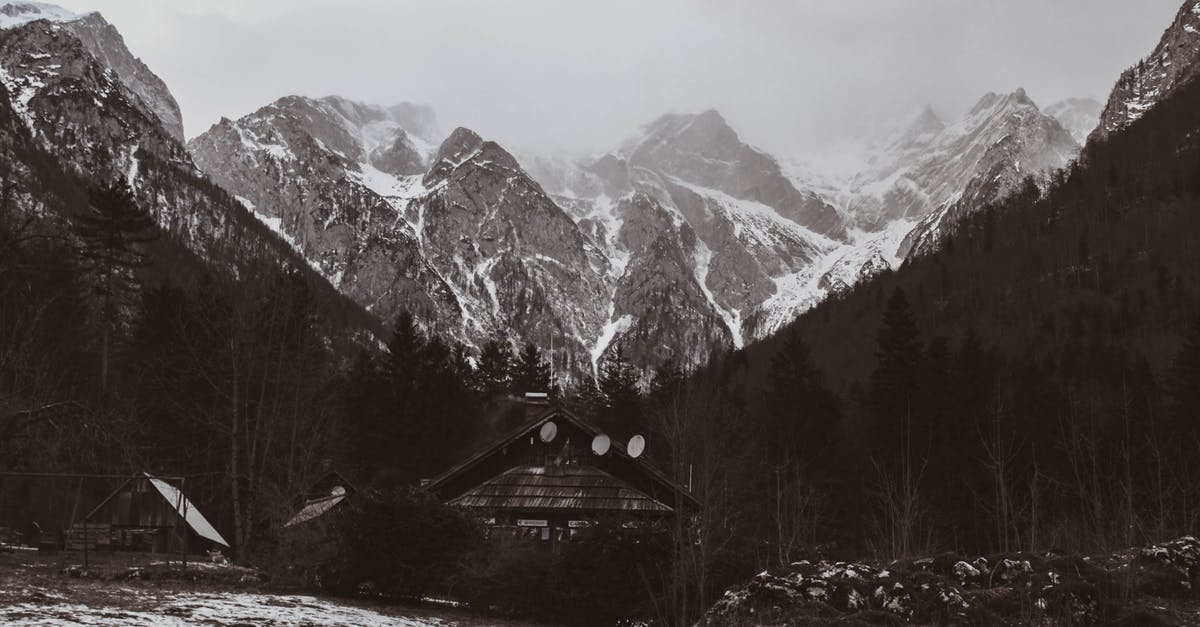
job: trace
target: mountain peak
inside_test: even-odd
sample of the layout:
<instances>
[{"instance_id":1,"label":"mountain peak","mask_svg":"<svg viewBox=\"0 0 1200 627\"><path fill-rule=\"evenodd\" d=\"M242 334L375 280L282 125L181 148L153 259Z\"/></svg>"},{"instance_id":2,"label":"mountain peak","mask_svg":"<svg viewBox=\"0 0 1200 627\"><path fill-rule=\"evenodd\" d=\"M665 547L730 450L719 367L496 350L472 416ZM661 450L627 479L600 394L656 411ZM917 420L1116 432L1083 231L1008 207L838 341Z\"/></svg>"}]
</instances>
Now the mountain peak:
<instances>
[{"instance_id":1,"label":"mountain peak","mask_svg":"<svg viewBox=\"0 0 1200 627\"><path fill-rule=\"evenodd\" d=\"M945 128L945 123L937 113L933 110L932 106L927 104L913 120L909 125L905 134L907 136L916 136L939 132Z\"/></svg>"},{"instance_id":2,"label":"mountain peak","mask_svg":"<svg viewBox=\"0 0 1200 627\"><path fill-rule=\"evenodd\" d=\"M1187 0L1181 7L1172 23L1165 31L1153 51L1136 65L1122 73L1112 91L1101 115L1099 124L1089 137L1089 141L1106 138L1109 134L1122 130L1141 118L1144 113L1179 87L1200 75L1200 0Z\"/></svg>"},{"instance_id":3,"label":"mountain peak","mask_svg":"<svg viewBox=\"0 0 1200 627\"><path fill-rule=\"evenodd\" d=\"M1009 94L1000 94L993 92L989 92L980 98L970 111L968 115L974 115L989 110L1002 108L1010 105L1019 106L1027 106L1037 108L1037 106L1034 102L1028 95L1024 88L1019 87Z\"/></svg>"},{"instance_id":4,"label":"mountain peak","mask_svg":"<svg viewBox=\"0 0 1200 627\"><path fill-rule=\"evenodd\" d=\"M728 125L725 119L716 109L710 108L695 115L696 121L703 121L712 124Z\"/></svg>"},{"instance_id":5,"label":"mountain peak","mask_svg":"<svg viewBox=\"0 0 1200 627\"><path fill-rule=\"evenodd\" d=\"M66 22L80 19L84 15L77 14L56 5L38 2L11 2L0 6L0 29L5 29L17 27L29 22L40 20L48 20L52 22Z\"/></svg>"},{"instance_id":6,"label":"mountain peak","mask_svg":"<svg viewBox=\"0 0 1200 627\"><path fill-rule=\"evenodd\" d=\"M1043 112L1056 119L1072 136L1081 145L1086 142L1088 134L1096 128L1103 105L1096 99L1073 97L1048 105Z\"/></svg>"},{"instance_id":7,"label":"mountain peak","mask_svg":"<svg viewBox=\"0 0 1200 627\"><path fill-rule=\"evenodd\" d=\"M431 168L424 178L425 185L429 185L448 176L450 172L467 160L476 152L483 148L485 142L476 132L464 127L457 127L440 145L433 159Z\"/></svg>"}]
</instances>

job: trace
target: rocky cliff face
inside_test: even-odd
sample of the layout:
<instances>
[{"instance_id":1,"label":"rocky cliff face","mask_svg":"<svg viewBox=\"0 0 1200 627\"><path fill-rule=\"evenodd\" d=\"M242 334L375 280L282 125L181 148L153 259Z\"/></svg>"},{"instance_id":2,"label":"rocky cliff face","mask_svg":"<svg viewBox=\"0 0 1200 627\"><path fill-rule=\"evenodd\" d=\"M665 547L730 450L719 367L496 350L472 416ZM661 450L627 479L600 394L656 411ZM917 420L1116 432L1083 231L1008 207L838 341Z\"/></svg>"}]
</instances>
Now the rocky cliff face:
<instances>
[{"instance_id":1,"label":"rocky cliff face","mask_svg":"<svg viewBox=\"0 0 1200 627\"><path fill-rule=\"evenodd\" d=\"M713 350L739 346L776 328L784 318L761 309L774 298L785 302L772 305L772 311L790 311L798 300L811 303L817 277L809 277L820 258L845 243L841 216L815 193L794 186L773 157L744 144L717 112L709 111L695 115L663 115L615 151L577 163L530 157L525 161L556 201L574 217L583 232L609 260L609 275L618 285L614 303L593 353L598 356L616 343L650 361L671 356L685 363L702 363ZM662 298L644 286L657 286L666 281L671 285ZM676 316L680 328L658 323Z\"/></svg>"},{"instance_id":2,"label":"rocky cliff face","mask_svg":"<svg viewBox=\"0 0 1200 627\"><path fill-rule=\"evenodd\" d=\"M199 166L281 234L342 291L386 322L405 309L417 315L427 326L473 346L493 337L554 347L556 366L577 372L590 370L588 354L601 328L612 285L606 279L607 258L592 247L571 216L549 198L502 147L460 127L435 148L421 138L435 123L413 106L374 107L333 97L316 100L287 96L237 121L223 120L189 144Z\"/></svg>"},{"instance_id":3,"label":"rocky cliff face","mask_svg":"<svg viewBox=\"0 0 1200 627\"><path fill-rule=\"evenodd\" d=\"M428 145L415 143L386 109L361 105L337 98L313 99L287 96L235 122L224 119L188 144L197 165L220 186L236 195L250 213L281 236L344 293L386 322L403 307L437 330L448 332L462 324L462 313L451 288L421 254L416 232L403 216L403 204L423 191L418 176L431 156Z\"/></svg>"},{"instance_id":4,"label":"rocky cliff face","mask_svg":"<svg viewBox=\"0 0 1200 627\"><path fill-rule=\"evenodd\" d=\"M1079 146L1065 129L1054 118L1042 113L1021 88L1007 95L988 94L976 104L968 116L971 133L962 135L958 142L967 142L960 158L974 165L967 169L959 168L952 164L942 164L940 170L954 172L950 180L962 186L957 194L949 196L950 188L942 189L950 198L937 206L924 217L902 243L900 256L908 256L930 252L938 246L941 239L965 216L1015 191L1027 178L1031 178L1041 187L1047 185L1051 172L1066 165L1078 152Z\"/></svg>"},{"instance_id":5,"label":"rocky cliff face","mask_svg":"<svg viewBox=\"0 0 1200 627\"><path fill-rule=\"evenodd\" d=\"M822 299L933 247L961 217L1018 188L1027 175L1039 179L1074 156L1079 146L1053 117L1043 114L1022 91L987 95L963 118L947 123L928 108L875 147L864 168L843 182L823 187L807 183L769 154L745 144L717 111L661 116L615 150L581 161L514 155L463 127L442 138L432 109L408 103L383 108L338 98L284 97L236 121L223 119L184 147L177 108L162 82L125 49L119 34L98 15L77 16L46 5L10 4L0 9L0 78L13 114L35 143L73 172L99 179L125 174L162 223L204 259L235 272L239 259L257 250L302 263L385 325L402 309L412 311L429 329L473 346L495 337L552 348L555 370L578 380L616 343L643 366L671 357L690 366L772 332ZM1077 102L1058 113L1066 119L1085 108Z\"/></svg>"},{"instance_id":6,"label":"rocky cliff face","mask_svg":"<svg viewBox=\"0 0 1200 627\"><path fill-rule=\"evenodd\" d=\"M1122 73L1111 93L1101 115L1099 124L1089 137L1089 142L1102 140L1112 133L1125 128L1137 120L1149 109L1179 86L1200 75L1200 0L1186 0L1153 51L1136 65Z\"/></svg>"},{"instance_id":7,"label":"rocky cliff face","mask_svg":"<svg viewBox=\"0 0 1200 627\"><path fill-rule=\"evenodd\" d=\"M5 23L0 33L0 79L5 97L6 123L18 125L26 148L10 155L9 171L45 170L49 162L57 172L51 184L40 190L32 190L22 205L48 219L60 219L76 210L76 203L86 202L85 187L120 177L128 179L140 204L152 211L161 227L171 238L217 269L234 277L258 262L296 265L307 273L307 262L268 229L253 219L238 202L199 172L182 143L146 99L134 91L118 73L93 52L93 44L78 34L75 23L61 19L28 19L29 12L20 7L18 18ZM340 298L326 282L310 273L315 292L340 302ZM55 205L53 189L74 190L74 196ZM12 19L12 4L3 13Z\"/></svg>"},{"instance_id":8,"label":"rocky cliff face","mask_svg":"<svg viewBox=\"0 0 1200 627\"><path fill-rule=\"evenodd\" d=\"M1010 94L986 94L964 117L946 124L928 107L906 126L873 148L864 169L847 184L840 197L847 214L855 216L857 225L868 231L888 230L888 226L898 220L923 221L956 202L974 180L980 189L976 199L983 199L983 179L996 175L1004 167L1025 174L1037 174L1066 164L1078 150L1078 146L1053 118L1042 113L1021 88ZM1006 184L995 191L1005 194L1009 188Z\"/></svg>"},{"instance_id":9,"label":"rocky cliff face","mask_svg":"<svg viewBox=\"0 0 1200 627\"><path fill-rule=\"evenodd\" d=\"M735 199L754 202L770 207L779 214L815 232L835 238L845 237L845 227L838 212L815 193L798 189L783 173L777 161L771 156L742 142L736 133L714 109L697 114L687 115L672 114L663 116L646 127L641 135L624 146L620 152L631 168L644 168L667 178L674 178L705 188L717 190Z\"/></svg>"},{"instance_id":10,"label":"rocky cliff face","mask_svg":"<svg viewBox=\"0 0 1200 627\"><path fill-rule=\"evenodd\" d=\"M0 28L12 28L38 20L46 20L70 31L93 57L104 67L111 70L132 94L139 98L149 111L153 113L171 136L180 141L184 138L181 114L177 103L164 82L128 50L120 33L98 13L74 14L53 5L31 2L16 2L0 6Z\"/></svg>"}]
</instances>

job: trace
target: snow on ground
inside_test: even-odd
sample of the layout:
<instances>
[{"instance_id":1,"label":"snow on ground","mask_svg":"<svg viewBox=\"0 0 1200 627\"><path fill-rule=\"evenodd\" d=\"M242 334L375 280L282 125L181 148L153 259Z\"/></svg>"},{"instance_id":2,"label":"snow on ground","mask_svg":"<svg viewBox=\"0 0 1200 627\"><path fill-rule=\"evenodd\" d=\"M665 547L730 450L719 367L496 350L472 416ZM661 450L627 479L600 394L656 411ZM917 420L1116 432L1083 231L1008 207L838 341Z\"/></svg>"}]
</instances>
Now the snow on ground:
<instances>
[{"instance_id":1,"label":"snow on ground","mask_svg":"<svg viewBox=\"0 0 1200 627\"><path fill-rule=\"evenodd\" d=\"M164 596L123 587L117 595L134 597L138 600L129 607L124 606L90 605L69 602L62 594L29 590L26 595L30 600L0 607L0 623L52 627L78 625L109 627L131 627L146 626L163 627L201 625L270 625L448 627L463 624L454 620L430 616L414 616L390 615L370 608L345 605L307 595L276 595L242 592L183 592Z\"/></svg>"}]
</instances>

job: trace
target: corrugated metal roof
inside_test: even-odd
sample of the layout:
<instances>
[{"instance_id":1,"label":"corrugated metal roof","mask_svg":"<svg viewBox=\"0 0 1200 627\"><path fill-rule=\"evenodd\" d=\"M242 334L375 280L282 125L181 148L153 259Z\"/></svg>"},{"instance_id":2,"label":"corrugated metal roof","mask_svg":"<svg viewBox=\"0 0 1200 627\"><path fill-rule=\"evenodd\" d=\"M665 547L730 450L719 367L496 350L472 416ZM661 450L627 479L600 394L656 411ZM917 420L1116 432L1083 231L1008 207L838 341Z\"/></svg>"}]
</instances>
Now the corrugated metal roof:
<instances>
[{"instance_id":1,"label":"corrugated metal roof","mask_svg":"<svg viewBox=\"0 0 1200 627\"><path fill-rule=\"evenodd\" d=\"M221 536L203 515L177 488L151 475L144 473L151 483L163 497L198 535L227 547L231 545Z\"/></svg>"},{"instance_id":2,"label":"corrugated metal roof","mask_svg":"<svg viewBox=\"0 0 1200 627\"><path fill-rule=\"evenodd\" d=\"M672 511L670 507L632 488L597 468L582 463L562 466L517 466L485 482L451 501L453 505L482 508L587 510L667 512Z\"/></svg>"},{"instance_id":3,"label":"corrugated metal roof","mask_svg":"<svg viewBox=\"0 0 1200 627\"><path fill-rule=\"evenodd\" d=\"M345 499L345 494L340 495L335 495L307 501L303 508L292 517L284 526L288 527L308 521L323 515Z\"/></svg>"}]
</instances>

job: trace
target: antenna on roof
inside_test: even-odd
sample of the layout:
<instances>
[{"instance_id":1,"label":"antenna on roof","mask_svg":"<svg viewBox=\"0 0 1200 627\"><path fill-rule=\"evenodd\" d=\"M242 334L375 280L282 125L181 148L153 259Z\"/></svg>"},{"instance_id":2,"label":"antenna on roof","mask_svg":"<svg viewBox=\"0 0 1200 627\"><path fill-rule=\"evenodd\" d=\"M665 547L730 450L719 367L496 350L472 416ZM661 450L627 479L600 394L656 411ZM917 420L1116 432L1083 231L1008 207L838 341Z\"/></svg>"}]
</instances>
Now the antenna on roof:
<instances>
[{"instance_id":1,"label":"antenna on roof","mask_svg":"<svg viewBox=\"0 0 1200 627\"><path fill-rule=\"evenodd\" d=\"M592 449L593 453L599 456L605 455L609 450L611 443L610 437L604 434L599 434L594 437L592 443Z\"/></svg>"},{"instance_id":2,"label":"antenna on roof","mask_svg":"<svg viewBox=\"0 0 1200 627\"><path fill-rule=\"evenodd\" d=\"M542 425L539 432L539 436L542 442L549 443L553 441L557 434L557 425L552 421L548 421Z\"/></svg>"},{"instance_id":3,"label":"antenna on roof","mask_svg":"<svg viewBox=\"0 0 1200 627\"><path fill-rule=\"evenodd\" d=\"M629 441L627 445L627 452L630 457L636 459L644 452L646 444L644 436L638 435L634 435Z\"/></svg>"}]
</instances>

